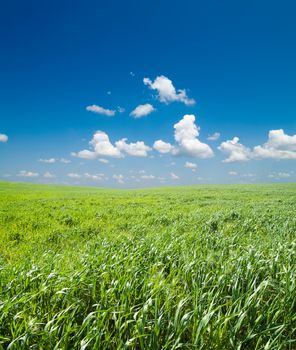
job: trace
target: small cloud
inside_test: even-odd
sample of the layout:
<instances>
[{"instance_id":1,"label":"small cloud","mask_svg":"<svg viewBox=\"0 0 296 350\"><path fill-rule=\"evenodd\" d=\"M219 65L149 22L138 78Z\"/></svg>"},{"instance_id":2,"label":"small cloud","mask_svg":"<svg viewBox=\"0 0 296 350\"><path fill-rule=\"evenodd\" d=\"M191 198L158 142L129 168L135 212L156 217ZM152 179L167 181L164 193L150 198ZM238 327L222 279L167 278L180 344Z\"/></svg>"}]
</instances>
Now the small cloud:
<instances>
[{"instance_id":1,"label":"small cloud","mask_svg":"<svg viewBox=\"0 0 296 350\"><path fill-rule=\"evenodd\" d=\"M229 171L228 174L232 176L235 176L239 174L235 171Z\"/></svg>"},{"instance_id":2,"label":"small cloud","mask_svg":"<svg viewBox=\"0 0 296 350\"><path fill-rule=\"evenodd\" d=\"M179 179L179 175L178 177L175 173L172 172L170 173L171 179L176 180L178 180Z\"/></svg>"},{"instance_id":3,"label":"small cloud","mask_svg":"<svg viewBox=\"0 0 296 350\"><path fill-rule=\"evenodd\" d=\"M207 139L207 140L214 141L218 140L220 137L220 133L218 132L213 133L215 134L210 135Z\"/></svg>"},{"instance_id":4,"label":"small cloud","mask_svg":"<svg viewBox=\"0 0 296 350\"><path fill-rule=\"evenodd\" d=\"M59 161L64 164L68 164L71 163L71 160L65 159L66 158L61 158Z\"/></svg>"},{"instance_id":5,"label":"small cloud","mask_svg":"<svg viewBox=\"0 0 296 350\"><path fill-rule=\"evenodd\" d=\"M155 179L155 176L153 175L141 175L140 178L144 180L151 180Z\"/></svg>"},{"instance_id":6,"label":"small cloud","mask_svg":"<svg viewBox=\"0 0 296 350\"><path fill-rule=\"evenodd\" d=\"M126 141L128 140L125 138L115 142L116 147L120 152L124 152L128 154L128 155L142 157L146 157L148 156L148 152L152 149L148 146L142 141L138 141L134 143L129 143L129 145Z\"/></svg>"},{"instance_id":7,"label":"small cloud","mask_svg":"<svg viewBox=\"0 0 296 350\"><path fill-rule=\"evenodd\" d=\"M1 134L0 132L0 142L6 143L8 140L8 136L5 134Z\"/></svg>"},{"instance_id":8,"label":"small cloud","mask_svg":"<svg viewBox=\"0 0 296 350\"><path fill-rule=\"evenodd\" d=\"M125 112L125 108L124 108L120 106L119 107L118 105L117 110L119 113L124 113Z\"/></svg>"},{"instance_id":9,"label":"small cloud","mask_svg":"<svg viewBox=\"0 0 296 350\"><path fill-rule=\"evenodd\" d=\"M113 116L115 115L115 111L114 110L106 109L100 106L96 105L91 105L86 107L86 110L91 112L108 116Z\"/></svg>"},{"instance_id":10,"label":"small cloud","mask_svg":"<svg viewBox=\"0 0 296 350\"><path fill-rule=\"evenodd\" d=\"M44 178L55 178L56 176L49 172L45 172L43 175Z\"/></svg>"},{"instance_id":11,"label":"small cloud","mask_svg":"<svg viewBox=\"0 0 296 350\"><path fill-rule=\"evenodd\" d=\"M57 160L54 158L51 158L47 159L40 159L38 160L39 162L51 164L56 162Z\"/></svg>"},{"instance_id":12,"label":"small cloud","mask_svg":"<svg viewBox=\"0 0 296 350\"><path fill-rule=\"evenodd\" d=\"M160 153L163 154L172 152L174 148L170 143L167 143L161 140L158 140L154 142L153 147L156 150Z\"/></svg>"},{"instance_id":13,"label":"small cloud","mask_svg":"<svg viewBox=\"0 0 296 350\"><path fill-rule=\"evenodd\" d=\"M239 142L239 137L235 137L231 140L229 140L222 142L218 148L220 150L229 156L228 157L227 159L223 160L224 163L227 163L239 161L246 161L250 160L251 156L251 150Z\"/></svg>"},{"instance_id":14,"label":"small cloud","mask_svg":"<svg viewBox=\"0 0 296 350\"><path fill-rule=\"evenodd\" d=\"M197 167L197 164L195 163L190 162L186 162L184 166L185 168L194 169L194 171Z\"/></svg>"},{"instance_id":15,"label":"small cloud","mask_svg":"<svg viewBox=\"0 0 296 350\"><path fill-rule=\"evenodd\" d=\"M124 184L124 176L120 174L119 175L115 174L112 176L113 178L114 179L119 183L122 184Z\"/></svg>"},{"instance_id":16,"label":"small cloud","mask_svg":"<svg viewBox=\"0 0 296 350\"><path fill-rule=\"evenodd\" d=\"M162 76L157 76L153 82L148 78L144 78L143 80L144 84L148 86L150 89L155 90L158 92L158 97L159 101L167 104L176 101L182 102L186 105L191 105L195 104L195 100L188 97L185 89L179 89L178 92L176 90L171 80L165 76L161 75Z\"/></svg>"},{"instance_id":17,"label":"small cloud","mask_svg":"<svg viewBox=\"0 0 296 350\"><path fill-rule=\"evenodd\" d=\"M76 173L68 173L67 176L74 179L78 179L81 178L81 175L80 175Z\"/></svg>"},{"instance_id":18,"label":"small cloud","mask_svg":"<svg viewBox=\"0 0 296 350\"><path fill-rule=\"evenodd\" d=\"M39 173L30 171L23 170L21 171L17 174L17 176L22 177L38 177L39 175Z\"/></svg>"},{"instance_id":19,"label":"small cloud","mask_svg":"<svg viewBox=\"0 0 296 350\"><path fill-rule=\"evenodd\" d=\"M103 158L99 158L98 161L105 164L109 163L109 160Z\"/></svg>"},{"instance_id":20,"label":"small cloud","mask_svg":"<svg viewBox=\"0 0 296 350\"><path fill-rule=\"evenodd\" d=\"M157 110L150 104L148 102L147 104L139 105L130 113L130 116L133 116L135 118L141 118L148 115L149 114Z\"/></svg>"}]
</instances>

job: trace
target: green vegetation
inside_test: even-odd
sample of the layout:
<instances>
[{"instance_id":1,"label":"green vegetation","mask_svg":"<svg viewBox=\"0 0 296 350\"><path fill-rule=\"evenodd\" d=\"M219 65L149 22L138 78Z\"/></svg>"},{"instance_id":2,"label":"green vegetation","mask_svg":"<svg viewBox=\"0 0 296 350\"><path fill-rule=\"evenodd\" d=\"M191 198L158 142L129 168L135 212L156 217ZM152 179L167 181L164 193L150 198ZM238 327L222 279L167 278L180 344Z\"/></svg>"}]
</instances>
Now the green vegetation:
<instances>
[{"instance_id":1,"label":"green vegetation","mask_svg":"<svg viewBox=\"0 0 296 350\"><path fill-rule=\"evenodd\" d=\"M0 349L203 349L207 350L248 349L296 349L296 184L232 186L207 186L142 190L105 190L89 188L61 187L0 183Z\"/></svg>"}]
</instances>

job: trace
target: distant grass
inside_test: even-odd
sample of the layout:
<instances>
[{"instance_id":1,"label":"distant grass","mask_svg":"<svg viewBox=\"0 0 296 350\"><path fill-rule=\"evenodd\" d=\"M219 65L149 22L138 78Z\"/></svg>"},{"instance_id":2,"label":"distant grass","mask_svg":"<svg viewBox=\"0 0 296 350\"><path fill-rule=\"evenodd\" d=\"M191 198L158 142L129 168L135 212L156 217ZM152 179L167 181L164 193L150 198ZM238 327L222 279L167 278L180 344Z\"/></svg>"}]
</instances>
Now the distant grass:
<instances>
[{"instance_id":1,"label":"distant grass","mask_svg":"<svg viewBox=\"0 0 296 350\"><path fill-rule=\"evenodd\" d=\"M0 349L199 349L212 350L263 349L267 350L296 349L296 184L204 186L165 188L142 190L111 190L88 188L0 183Z\"/></svg>"}]
</instances>

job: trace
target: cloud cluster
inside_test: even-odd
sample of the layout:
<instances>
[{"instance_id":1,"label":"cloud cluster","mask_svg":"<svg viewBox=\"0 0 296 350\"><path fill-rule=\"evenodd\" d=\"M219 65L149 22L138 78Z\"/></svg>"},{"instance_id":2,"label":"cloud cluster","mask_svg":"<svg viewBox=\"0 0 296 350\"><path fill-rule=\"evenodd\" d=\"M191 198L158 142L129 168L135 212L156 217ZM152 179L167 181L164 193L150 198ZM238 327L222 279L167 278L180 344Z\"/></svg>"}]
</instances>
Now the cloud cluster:
<instances>
[{"instance_id":1,"label":"cloud cluster","mask_svg":"<svg viewBox=\"0 0 296 350\"><path fill-rule=\"evenodd\" d=\"M0 132L0 142L6 143L8 140L8 136L5 134L1 134Z\"/></svg>"},{"instance_id":2,"label":"cloud cluster","mask_svg":"<svg viewBox=\"0 0 296 350\"><path fill-rule=\"evenodd\" d=\"M127 153L127 155L141 157L148 157L148 152L152 149L145 145L144 141L138 141L134 143L128 143L126 138L116 141L114 146L111 142L108 135L102 131L97 131L90 142L90 144L93 150L83 150L76 153L72 153L72 155L80 158L89 159L93 159L103 157L123 158Z\"/></svg>"},{"instance_id":3,"label":"cloud cluster","mask_svg":"<svg viewBox=\"0 0 296 350\"><path fill-rule=\"evenodd\" d=\"M239 138L235 137L231 140L226 141L221 143L221 144L218 148L229 156L222 162L226 162L247 161L253 159L257 160L268 159L274 159L278 160L283 159L296 159L296 135L290 136L286 134L282 128L277 130L270 130L269 133L267 142L262 145L255 146L252 150L239 142Z\"/></svg>"},{"instance_id":4,"label":"cloud cluster","mask_svg":"<svg viewBox=\"0 0 296 350\"><path fill-rule=\"evenodd\" d=\"M153 145L154 149L161 153L170 153L173 155L185 155L193 157L202 158L208 158L213 156L214 154L210 146L204 143L199 140L199 132L200 128L195 124L195 115L184 115L180 121L174 125L174 137L177 145L172 145L161 140L157 140Z\"/></svg>"},{"instance_id":5,"label":"cloud cluster","mask_svg":"<svg viewBox=\"0 0 296 350\"><path fill-rule=\"evenodd\" d=\"M186 105L193 105L195 104L195 100L188 97L185 89L179 89L177 92L171 80L163 75L159 76L158 75L152 83L152 80L148 78L144 78L143 80L144 84L148 86L150 89L158 91L157 92L159 101L167 104L175 101L182 102Z\"/></svg>"}]
</instances>

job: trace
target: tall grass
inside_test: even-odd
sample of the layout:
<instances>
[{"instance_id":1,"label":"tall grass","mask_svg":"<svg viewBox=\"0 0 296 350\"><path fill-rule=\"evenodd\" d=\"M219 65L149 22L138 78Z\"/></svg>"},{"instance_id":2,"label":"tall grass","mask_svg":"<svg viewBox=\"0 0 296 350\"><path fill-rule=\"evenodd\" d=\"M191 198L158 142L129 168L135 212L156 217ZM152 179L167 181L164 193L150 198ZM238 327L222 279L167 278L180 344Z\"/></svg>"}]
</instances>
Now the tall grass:
<instances>
[{"instance_id":1,"label":"tall grass","mask_svg":"<svg viewBox=\"0 0 296 350\"><path fill-rule=\"evenodd\" d=\"M295 185L217 187L127 191L76 190L36 187L30 188L20 185L5 189L3 183L0 187L0 238L2 242L0 252L0 349L225 349L296 349L296 248Z\"/></svg>"}]
</instances>

